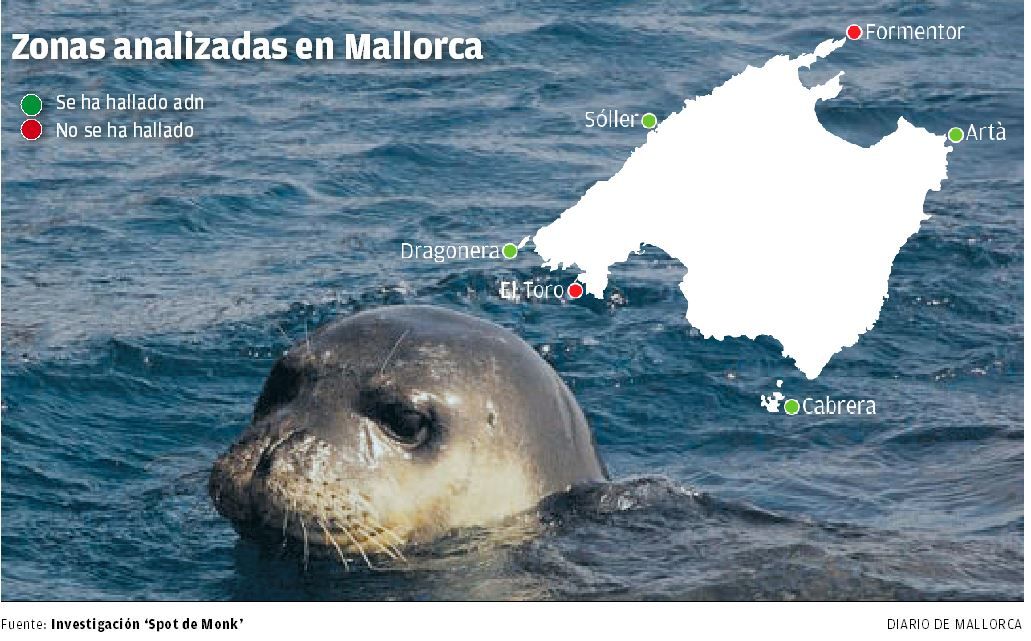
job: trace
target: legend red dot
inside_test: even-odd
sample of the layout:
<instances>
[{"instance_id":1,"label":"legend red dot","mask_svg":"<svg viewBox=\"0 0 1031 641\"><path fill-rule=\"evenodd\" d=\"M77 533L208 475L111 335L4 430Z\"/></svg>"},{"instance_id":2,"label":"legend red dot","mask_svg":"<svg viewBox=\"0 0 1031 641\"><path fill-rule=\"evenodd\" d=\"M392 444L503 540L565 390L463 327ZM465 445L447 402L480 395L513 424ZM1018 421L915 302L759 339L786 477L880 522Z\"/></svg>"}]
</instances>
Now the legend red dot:
<instances>
[{"instance_id":1,"label":"legend red dot","mask_svg":"<svg viewBox=\"0 0 1031 641\"><path fill-rule=\"evenodd\" d=\"M567 291L569 296L574 299L578 299L583 295L584 291L583 287L581 284L574 282L569 286Z\"/></svg>"},{"instance_id":2,"label":"legend red dot","mask_svg":"<svg viewBox=\"0 0 1031 641\"><path fill-rule=\"evenodd\" d=\"M21 126L21 133L24 138L28 140L35 140L41 137L42 131L42 125L37 119L26 119Z\"/></svg>"},{"instance_id":3,"label":"legend red dot","mask_svg":"<svg viewBox=\"0 0 1031 641\"><path fill-rule=\"evenodd\" d=\"M846 33L847 37L852 40L858 40L862 35L862 28L857 24L852 24L847 28Z\"/></svg>"}]
</instances>

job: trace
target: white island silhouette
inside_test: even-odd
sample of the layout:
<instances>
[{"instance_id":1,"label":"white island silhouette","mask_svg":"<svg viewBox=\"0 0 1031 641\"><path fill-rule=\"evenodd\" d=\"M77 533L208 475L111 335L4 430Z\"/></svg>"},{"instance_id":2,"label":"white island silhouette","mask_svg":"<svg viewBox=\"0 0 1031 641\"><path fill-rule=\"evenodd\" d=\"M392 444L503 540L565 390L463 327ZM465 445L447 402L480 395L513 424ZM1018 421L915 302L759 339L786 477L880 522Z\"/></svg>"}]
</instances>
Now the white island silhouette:
<instances>
[{"instance_id":1,"label":"white island silhouette","mask_svg":"<svg viewBox=\"0 0 1031 641\"><path fill-rule=\"evenodd\" d=\"M874 326L888 292L888 278L896 254L926 218L922 205L928 190L938 190L947 173L948 140L899 118L896 131L866 149L831 134L817 120L815 104L839 95L842 72L812 89L803 85L797 72L845 44L845 39L824 41L814 52L794 58L778 55L759 68L749 67L707 95L685 102L685 108L660 122L613 177L592 186L579 202L533 236L536 251L550 268L577 266L588 294L602 298L611 266L648 244L661 248L689 269L680 287L689 302L687 320L706 337L770 335L782 343L785 355L810 379L817 377L832 356Z\"/></svg>"}]
</instances>

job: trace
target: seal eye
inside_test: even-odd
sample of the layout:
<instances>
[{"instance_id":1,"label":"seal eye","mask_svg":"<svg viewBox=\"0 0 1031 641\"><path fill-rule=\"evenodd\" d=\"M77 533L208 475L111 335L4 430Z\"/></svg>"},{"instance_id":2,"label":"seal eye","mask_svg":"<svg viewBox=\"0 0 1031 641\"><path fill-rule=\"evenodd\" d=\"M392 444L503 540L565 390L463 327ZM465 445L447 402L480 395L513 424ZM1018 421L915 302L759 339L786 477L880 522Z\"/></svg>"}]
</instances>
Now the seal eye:
<instances>
[{"instance_id":1,"label":"seal eye","mask_svg":"<svg viewBox=\"0 0 1031 641\"><path fill-rule=\"evenodd\" d=\"M407 448L415 448L426 444L436 432L436 417L432 409L415 408L411 403L384 390L362 392L359 402L361 411L364 415L376 422L385 434Z\"/></svg>"},{"instance_id":2,"label":"seal eye","mask_svg":"<svg viewBox=\"0 0 1031 641\"><path fill-rule=\"evenodd\" d=\"M408 445L418 445L428 441L432 421L429 417L411 409L402 409L394 415L395 421L384 424L385 430L388 434L403 444Z\"/></svg>"},{"instance_id":3,"label":"seal eye","mask_svg":"<svg viewBox=\"0 0 1031 641\"><path fill-rule=\"evenodd\" d=\"M309 367L300 367L294 362L283 356L275 363L267 379L256 403L252 420L257 421L271 413L277 408L291 402L299 393L304 384L317 378L314 370Z\"/></svg>"}]
</instances>

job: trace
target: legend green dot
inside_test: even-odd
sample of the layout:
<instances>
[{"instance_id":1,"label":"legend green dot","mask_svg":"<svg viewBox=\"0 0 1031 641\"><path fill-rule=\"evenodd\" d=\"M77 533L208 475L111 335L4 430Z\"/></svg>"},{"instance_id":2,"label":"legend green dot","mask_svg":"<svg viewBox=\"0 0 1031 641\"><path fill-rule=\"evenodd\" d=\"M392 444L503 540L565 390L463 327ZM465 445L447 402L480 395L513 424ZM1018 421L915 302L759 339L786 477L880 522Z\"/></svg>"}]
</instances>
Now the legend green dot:
<instances>
[{"instance_id":1,"label":"legend green dot","mask_svg":"<svg viewBox=\"0 0 1031 641\"><path fill-rule=\"evenodd\" d=\"M501 250L503 254L506 259L513 259L517 256L518 250L517 246L513 243L506 243Z\"/></svg>"},{"instance_id":2,"label":"legend green dot","mask_svg":"<svg viewBox=\"0 0 1031 641\"><path fill-rule=\"evenodd\" d=\"M28 116L36 116L42 111L42 102L39 96L33 93L29 93L24 96L21 101L21 110Z\"/></svg>"},{"instance_id":3,"label":"legend green dot","mask_svg":"<svg viewBox=\"0 0 1031 641\"><path fill-rule=\"evenodd\" d=\"M955 143L958 143L962 141L964 137L964 133L962 129L958 127L954 127L949 130L948 135L949 140Z\"/></svg>"},{"instance_id":4,"label":"legend green dot","mask_svg":"<svg viewBox=\"0 0 1031 641\"><path fill-rule=\"evenodd\" d=\"M652 113L647 113L642 116L641 122L643 126L649 129L654 128L657 124L657 120L656 116Z\"/></svg>"},{"instance_id":5,"label":"legend green dot","mask_svg":"<svg viewBox=\"0 0 1031 641\"><path fill-rule=\"evenodd\" d=\"M798 413L800 409L800 403L795 399L787 399L784 404L784 408L785 412L789 415L794 415Z\"/></svg>"}]
</instances>

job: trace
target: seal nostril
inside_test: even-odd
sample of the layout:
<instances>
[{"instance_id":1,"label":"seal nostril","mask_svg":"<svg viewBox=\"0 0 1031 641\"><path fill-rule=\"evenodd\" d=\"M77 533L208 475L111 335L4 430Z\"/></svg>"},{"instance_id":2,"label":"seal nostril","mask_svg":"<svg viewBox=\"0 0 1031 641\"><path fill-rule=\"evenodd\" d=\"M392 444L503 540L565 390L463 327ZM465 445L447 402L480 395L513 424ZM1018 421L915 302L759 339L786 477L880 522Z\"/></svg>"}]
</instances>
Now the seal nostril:
<instances>
[{"instance_id":1,"label":"seal nostril","mask_svg":"<svg viewBox=\"0 0 1031 641\"><path fill-rule=\"evenodd\" d=\"M296 442L304 437L300 432L290 432L277 440L269 443L261 452L254 470L254 476L258 478L266 478L270 473L275 454L281 446L291 441Z\"/></svg>"},{"instance_id":2,"label":"seal nostril","mask_svg":"<svg viewBox=\"0 0 1031 641\"><path fill-rule=\"evenodd\" d=\"M254 476L258 478L266 478L269 474L271 470L272 457L270 451L266 450L261 455L254 471Z\"/></svg>"}]
</instances>

